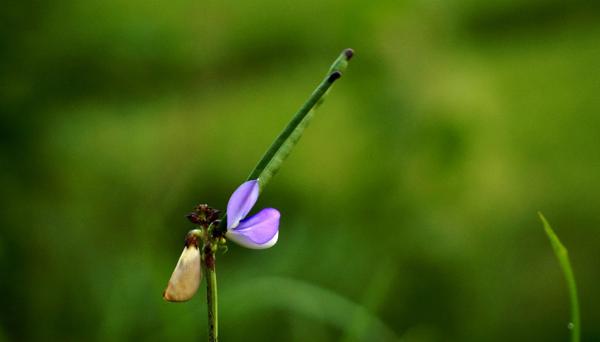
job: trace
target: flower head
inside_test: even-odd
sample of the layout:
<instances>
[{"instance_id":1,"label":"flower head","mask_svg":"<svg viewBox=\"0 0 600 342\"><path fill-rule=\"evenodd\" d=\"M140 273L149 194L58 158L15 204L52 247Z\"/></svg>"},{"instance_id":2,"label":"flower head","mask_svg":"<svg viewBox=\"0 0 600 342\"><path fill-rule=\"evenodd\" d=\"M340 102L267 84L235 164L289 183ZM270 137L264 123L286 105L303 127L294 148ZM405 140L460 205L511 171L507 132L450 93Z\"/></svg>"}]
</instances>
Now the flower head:
<instances>
[{"instance_id":1,"label":"flower head","mask_svg":"<svg viewBox=\"0 0 600 342\"><path fill-rule=\"evenodd\" d=\"M246 217L258 199L259 191L259 180L252 180L244 183L236 189L229 200L227 207L227 231L225 235L228 239L248 248L257 249L265 249L270 247L277 243L280 212L273 208L266 208L261 210L253 216L246 218Z\"/></svg>"},{"instance_id":2,"label":"flower head","mask_svg":"<svg viewBox=\"0 0 600 342\"><path fill-rule=\"evenodd\" d=\"M243 183L235 190L228 203L227 210L227 230L225 234L227 238L245 247L255 249L264 249L273 246L277 241L280 214L278 210L271 208L263 209L251 217L246 217L258 199L259 191L259 183L257 179ZM163 293L163 299L176 302L189 300L197 291L201 278L201 241L207 237L202 230L196 229L189 232L186 237L185 246L168 283L167 287ZM214 222L218 215L217 211L205 205L199 205L194 212L187 216L194 223L202 225Z\"/></svg>"}]
</instances>

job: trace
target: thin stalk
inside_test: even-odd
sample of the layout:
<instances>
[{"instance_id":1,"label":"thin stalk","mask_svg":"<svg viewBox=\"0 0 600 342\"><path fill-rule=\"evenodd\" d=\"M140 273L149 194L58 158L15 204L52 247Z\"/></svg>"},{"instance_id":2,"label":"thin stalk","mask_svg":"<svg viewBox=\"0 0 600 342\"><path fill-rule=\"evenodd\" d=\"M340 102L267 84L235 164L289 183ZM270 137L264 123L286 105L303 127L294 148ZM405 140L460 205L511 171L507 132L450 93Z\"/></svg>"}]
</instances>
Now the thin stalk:
<instances>
[{"instance_id":1,"label":"thin stalk","mask_svg":"<svg viewBox=\"0 0 600 342\"><path fill-rule=\"evenodd\" d=\"M204 273L206 277L207 291L208 325L208 339L210 342L214 342L218 341L218 305L217 284L215 256L215 251L211 243L207 243L203 249L203 257L202 257Z\"/></svg>"}]
</instances>

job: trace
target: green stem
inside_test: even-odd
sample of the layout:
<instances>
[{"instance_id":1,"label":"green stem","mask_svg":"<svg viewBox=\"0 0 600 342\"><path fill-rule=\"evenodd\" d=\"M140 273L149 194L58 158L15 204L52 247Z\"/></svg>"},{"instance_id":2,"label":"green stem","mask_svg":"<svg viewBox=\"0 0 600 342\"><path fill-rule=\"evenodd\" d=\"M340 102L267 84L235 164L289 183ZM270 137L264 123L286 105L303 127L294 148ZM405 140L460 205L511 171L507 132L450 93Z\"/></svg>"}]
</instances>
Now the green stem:
<instances>
[{"instance_id":1,"label":"green stem","mask_svg":"<svg viewBox=\"0 0 600 342\"><path fill-rule=\"evenodd\" d=\"M208 339L210 342L214 342L218 341L218 307L217 284L216 270L215 255L215 251L210 242L208 242L203 248L203 258L202 256L204 273L206 277L207 289L208 324Z\"/></svg>"},{"instance_id":2,"label":"green stem","mask_svg":"<svg viewBox=\"0 0 600 342\"><path fill-rule=\"evenodd\" d=\"M282 163L287 157L302 135L304 130L308 125L314 113L314 111L323 101L333 83L341 77L354 53L352 49L345 49L333 63L329 69L326 76L309 97L303 105L296 113L288 124L275 140L259 161L246 180L259 179L259 187L261 192L270 180L280 168ZM226 213L222 218L220 225L216 229L217 232L223 234L226 230Z\"/></svg>"}]
</instances>

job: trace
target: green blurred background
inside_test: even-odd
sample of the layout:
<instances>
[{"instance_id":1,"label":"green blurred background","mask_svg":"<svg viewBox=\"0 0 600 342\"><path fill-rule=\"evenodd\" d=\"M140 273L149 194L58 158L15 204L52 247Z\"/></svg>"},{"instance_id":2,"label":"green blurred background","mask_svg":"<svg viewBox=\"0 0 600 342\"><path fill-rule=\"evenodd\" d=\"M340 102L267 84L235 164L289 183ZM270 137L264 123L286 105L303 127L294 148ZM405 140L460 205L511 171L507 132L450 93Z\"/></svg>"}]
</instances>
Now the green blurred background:
<instances>
[{"instance_id":1,"label":"green blurred background","mask_svg":"<svg viewBox=\"0 0 600 342\"><path fill-rule=\"evenodd\" d=\"M0 341L148 341L205 340L206 332L204 284L196 298L185 304L165 303L160 296L180 253L185 233L192 227L183 216L199 202L221 208L271 142L323 76L331 62L343 48L353 47L357 54L287 162L268 187L256 207L273 206L282 212L279 243L270 250L254 251L233 246L218 258L222 340L310 340L503 341L566 341L569 307L566 286L536 213L543 211L570 252L580 291L584 341L600 341L599 281L600 239L600 2L594 1L527 0L461 1L255 1L239 2L75 0L55 2L37 1L4 3L0 17L0 186L2 190L0 244Z\"/></svg>"}]
</instances>

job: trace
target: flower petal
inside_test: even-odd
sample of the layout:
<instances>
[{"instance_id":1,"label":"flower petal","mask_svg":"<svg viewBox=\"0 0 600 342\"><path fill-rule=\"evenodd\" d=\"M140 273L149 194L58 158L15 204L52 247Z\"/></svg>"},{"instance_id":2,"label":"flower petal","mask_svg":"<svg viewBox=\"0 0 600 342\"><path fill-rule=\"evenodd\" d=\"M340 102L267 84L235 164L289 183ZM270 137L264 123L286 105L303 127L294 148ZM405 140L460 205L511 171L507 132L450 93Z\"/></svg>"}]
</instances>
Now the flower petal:
<instances>
[{"instance_id":1,"label":"flower petal","mask_svg":"<svg viewBox=\"0 0 600 342\"><path fill-rule=\"evenodd\" d=\"M199 286L201 277L200 252L197 245L191 244L185 247L173 272L167 287L163 293L163 298L168 301L175 302L187 301L195 294Z\"/></svg>"},{"instance_id":2,"label":"flower petal","mask_svg":"<svg viewBox=\"0 0 600 342\"><path fill-rule=\"evenodd\" d=\"M278 231L280 215L279 211L273 208L265 208L253 216L240 222L239 226L234 229L229 229L226 233L227 238L245 247L253 249L265 249L271 247L277 242L278 236Z\"/></svg>"},{"instance_id":3,"label":"flower petal","mask_svg":"<svg viewBox=\"0 0 600 342\"><path fill-rule=\"evenodd\" d=\"M257 201L259 193L259 187L258 180L252 180L244 183L236 189L230 198L227 207L227 229L235 228L239 223L249 212Z\"/></svg>"}]
</instances>

